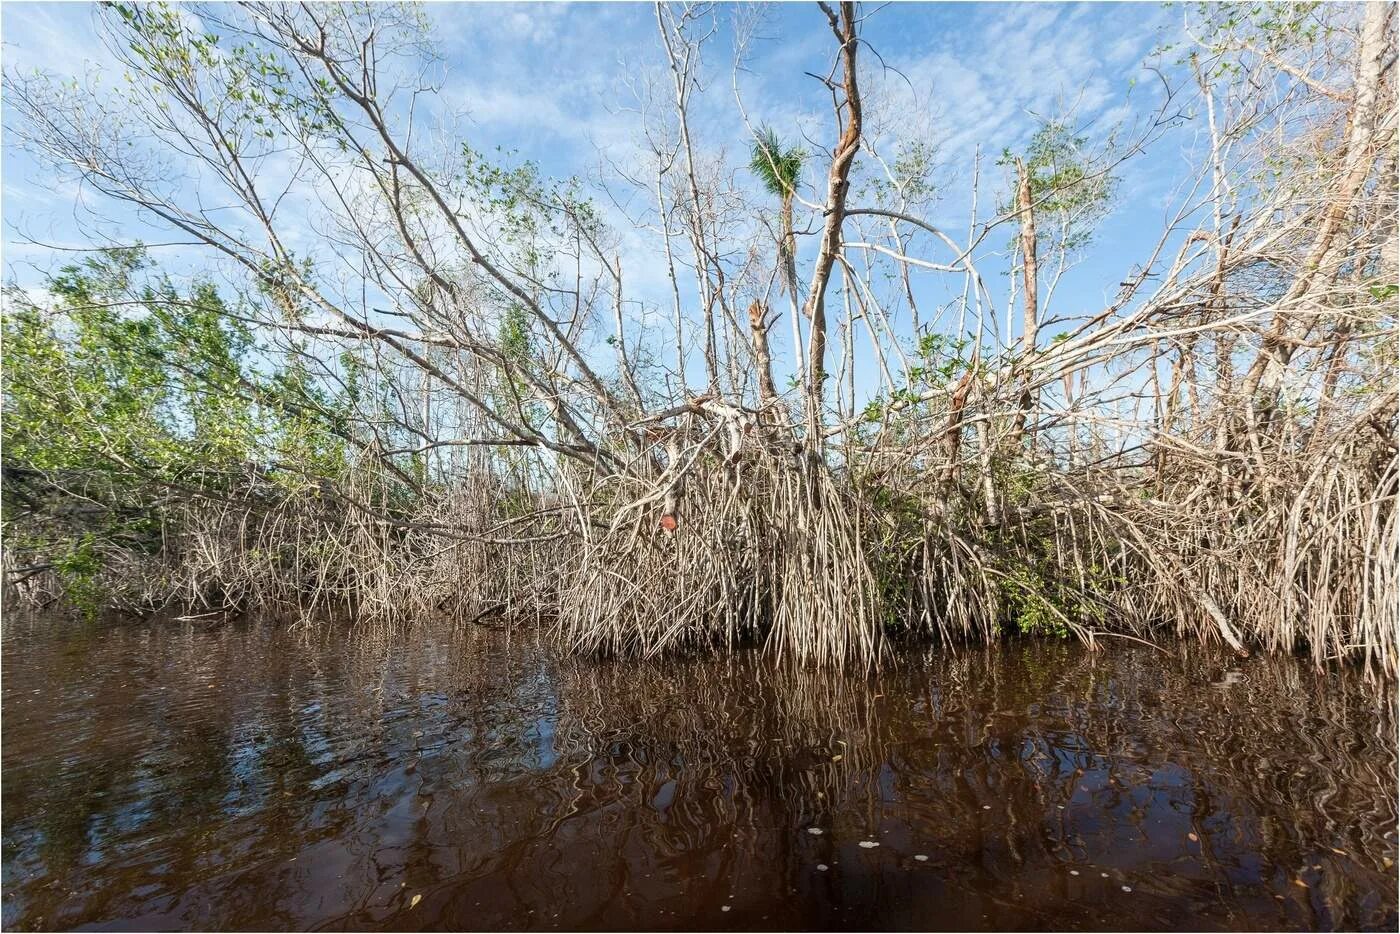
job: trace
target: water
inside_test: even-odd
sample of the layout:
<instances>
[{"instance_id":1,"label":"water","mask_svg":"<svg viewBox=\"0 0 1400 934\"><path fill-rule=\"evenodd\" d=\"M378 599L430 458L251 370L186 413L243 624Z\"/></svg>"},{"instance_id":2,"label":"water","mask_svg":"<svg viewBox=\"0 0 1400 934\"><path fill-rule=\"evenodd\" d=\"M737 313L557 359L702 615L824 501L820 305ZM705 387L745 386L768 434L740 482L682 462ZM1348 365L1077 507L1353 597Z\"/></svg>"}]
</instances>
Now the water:
<instances>
[{"instance_id":1,"label":"water","mask_svg":"<svg viewBox=\"0 0 1400 934\"><path fill-rule=\"evenodd\" d=\"M429 625L391 634L361 631L298 635L272 625L212 623L85 625L10 620L3 639L3 924L6 929L330 928L335 929L1396 929L1396 723L1391 707L1351 672L1318 673L1296 659L1247 659L1181 647L1162 652L1121 640L1094 656L1073 643L919 652L877 679L773 668L757 655L649 663L565 658L531 635Z\"/></svg>"}]
</instances>

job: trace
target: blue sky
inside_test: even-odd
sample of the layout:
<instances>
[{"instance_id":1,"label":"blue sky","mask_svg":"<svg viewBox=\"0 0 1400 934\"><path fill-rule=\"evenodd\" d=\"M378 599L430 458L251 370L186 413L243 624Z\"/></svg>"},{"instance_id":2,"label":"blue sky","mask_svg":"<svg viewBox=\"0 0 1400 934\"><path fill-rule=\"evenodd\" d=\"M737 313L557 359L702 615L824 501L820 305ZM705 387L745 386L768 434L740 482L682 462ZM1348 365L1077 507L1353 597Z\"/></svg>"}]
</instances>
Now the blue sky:
<instances>
[{"instance_id":1,"label":"blue sky","mask_svg":"<svg viewBox=\"0 0 1400 934\"><path fill-rule=\"evenodd\" d=\"M1022 148L1041 120L1073 108L1074 120L1093 139L1150 108L1158 91L1141 64L1179 25L1180 14L1157 4L867 4L863 36L888 68L863 49L869 135L891 149L899 138L926 137L937 146L939 196L929 219L965 232L973 152L983 151L982 215L1006 190L1005 171L993 163L1003 148ZM650 79L664 78L664 57L651 4L431 4L427 7L441 61L436 73L442 89L435 107L459 115L453 129L480 151L502 146L536 161L546 175L597 179L605 162L626 165L635 153L641 122L636 91ZM749 140L733 91L736 18L756 22L737 83L751 122L771 124L790 139L803 134L814 152L831 146L833 133L828 93L805 72L825 73L831 63L834 41L815 3L718 6L702 69L703 91L696 97L694 119L701 149L732 167L732 185L752 186L745 164ZM166 235L100 203L83 204L80 192L7 142L3 155L4 275L27 285L68 258L23 242L29 238L75 247L91 243L94 229L159 243ZM1056 297L1059 314L1093 313L1113 295L1127 270L1156 241L1173 186L1189 172L1182 156L1196 129L1166 135L1120 169L1118 205ZM96 16L90 4L5 3L0 11L5 68L73 74L85 69L119 78L96 34ZM629 197L614 184L608 218L622 231L621 248L636 251L628 281L648 300L661 304L663 282L652 245L626 233ZM916 289L934 303L961 287L960 277L916 272ZM816 200L824 168L816 158L808 171L809 199ZM1005 262L991 265L993 295L1006 293ZM118 224L94 227L85 206L117 218ZM1010 232L989 238L987 250L1002 250Z\"/></svg>"}]
</instances>

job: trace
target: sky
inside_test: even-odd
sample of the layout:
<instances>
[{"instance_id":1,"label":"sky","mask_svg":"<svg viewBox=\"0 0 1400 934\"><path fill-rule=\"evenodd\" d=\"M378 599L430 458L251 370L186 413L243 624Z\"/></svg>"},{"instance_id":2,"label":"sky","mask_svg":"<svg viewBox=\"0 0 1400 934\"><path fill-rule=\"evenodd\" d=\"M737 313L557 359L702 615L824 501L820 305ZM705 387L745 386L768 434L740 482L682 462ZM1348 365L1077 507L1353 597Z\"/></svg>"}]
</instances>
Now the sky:
<instances>
[{"instance_id":1,"label":"sky","mask_svg":"<svg viewBox=\"0 0 1400 934\"><path fill-rule=\"evenodd\" d=\"M993 163L1004 148L1022 148L1043 119L1073 109L1074 123L1095 139L1155 104L1152 75L1142 67L1162 41L1174 38L1181 14L1156 3L1095 4L897 3L862 7L868 130L877 144L925 136L937 146L939 198L929 219L965 231L974 153L983 152L982 211L1006 191L1006 171ZM612 3L428 4L441 90L433 106L460 115L453 128L479 151L501 147L537 162L546 176L597 179L608 163L626 164L635 152L642 120L636 90L648 80L667 80L653 5ZM809 73L827 72L835 44L821 11L812 3L720 5L715 10L693 117L705 151L726 154L736 187L754 184L745 171L749 135L735 99L736 85L752 124L771 124L787 138L806 137L808 150L821 153L834 142L829 93ZM1157 236L1174 187L1187 171L1181 156L1191 137L1167 135L1120 169L1117 206L1055 298L1066 314L1094 311L1111 298L1132 262L1141 259ZM93 229L81 199L100 212L109 211L5 140L0 201L4 277L28 286L72 256L28 241L78 248L91 244ZM6 71L93 72L120 77L96 33L96 14L90 3L5 3L0 6L0 38ZM668 284L656 260L655 243L628 235L626 217L635 204L614 185L599 195L630 256L628 283L646 299L663 305ZM960 277L916 272L916 288L933 300L961 287ZM159 243L163 234L118 211L119 235ZM741 70L734 72L739 21L752 24ZM821 159L807 176L809 199L819 198ZM987 247L1002 249L1005 237Z\"/></svg>"}]
</instances>

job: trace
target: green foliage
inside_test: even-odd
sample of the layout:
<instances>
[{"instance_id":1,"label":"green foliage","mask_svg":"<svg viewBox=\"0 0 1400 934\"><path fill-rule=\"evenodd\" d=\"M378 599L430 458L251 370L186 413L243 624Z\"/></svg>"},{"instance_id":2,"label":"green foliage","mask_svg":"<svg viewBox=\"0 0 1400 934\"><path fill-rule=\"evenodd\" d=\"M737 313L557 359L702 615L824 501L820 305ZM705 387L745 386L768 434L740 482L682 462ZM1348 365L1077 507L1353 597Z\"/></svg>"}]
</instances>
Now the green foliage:
<instances>
[{"instance_id":1,"label":"green foliage","mask_svg":"<svg viewBox=\"0 0 1400 934\"><path fill-rule=\"evenodd\" d=\"M1195 11L1201 22L1199 37L1207 49L1217 53L1232 50L1242 38L1255 46L1276 54L1290 48L1315 43L1323 26L1317 14L1321 3L1315 2L1266 2L1260 3L1198 4Z\"/></svg>"},{"instance_id":2,"label":"green foliage","mask_svg":"<svg viewBox=\"0 0 1400 934\"><path fill-rule=\"evenodd\" d=\"M883 623L887 630L894 631L907 622L904 612L909 603L912 583L918 572L917 555L924 541L928 509L919 497L891 485L878 473L857 470L852 477L855 494L860 500L859 511L870 518L865 530L869 547L868 553L880 593L878 605L884 608L885 616Z\"/></svg>"},{"instance_id":3,"label":"green foliage","mask_svg":"<svg viewBox=\"0 0 1400 934\"><path fill-rule=\"evenodd\" d=\"M1016 558L1010 569L999 580L999 588L1008 621L1021 634L1065 638L1071 634L1070 624L1101 627L1107 620L1107 599L1114 587L1125 583L1095 563L1078 573L1074 568L1066 568L1056 557L1048 542L1034 543Z\"/></svg>"},{"instance_id":4,"label":"green foliage","mask_svg":"<svg viewBox=\"0 0 1400 934\"><path fill-rule=\"evenodd\" d=\"M1018 506L1029 505L1035 497L1038 486L1042 484L1044 478L1041 472L1019 455L994 457L990 465L996 487L1010 504Z\"/></svg>"},{"instance_id":5,"label":"green foliage","mask_svg":"<svg viewBox=\"0 0 1400 934\"><path fill-rule=\"evenodd\" d=\"M1071 250L1085 246L1091 241L1094 228L1110 212L1117 182L1087 151L1088 138L1077 134L1063 121L1048 121L1034 134L1025 152L1020 155L1030 179L1031 196L1037 213L1037 238L1052 248ZM1014 165L1018 157L1007 148L997 163L1003 166ZM1012 210L1011 205L1005 205L1003 211Z\"/></svg>"},{"instance_id":6,"label":"green foliage","mask_svg":"<svg viewBox=\"0 0 1400 934\"><path fill-rule=\"evenodd\" d=\"M945 334L930 332L921 334L915 349L920 362L911 366L908 373L912 381L911 386L894 388L888 396L878 395L869 401L861 411L862 420L867 423L875 423L894 418L890 425L897 435L909 423L915 422L926 414L928 394L925 390L945 387L962 377L973 364L964 354L971 345L971 341L964 338L953 338Z\"/></svg>"},{"instance_id":7,"label":"green foliage","mask_svg":"<svg viewBox=\"0 0 1400 934\"><path fill-rule=\"evenodd\" d=\"M44 306L13 287L6 292L4 398L6 459L40 470L105 469L157 473L176 469L181 461L207 463L212 459L241 458L246 451L249 410L238 394L249 335L233 322L212 286L198 282L183 296L163 277L138 278L148 266L143 251L115 249L63 268L46 283L52 300Z\"/></svg>"},{"instance_id":8,"label":"green foliage","mask_svg":"<svg viewBox=\"0 0 1400 934\"><path fill-rule=\"evenodd\" d=\"M892 166L895 184L906 199L915 200L928 197L935 192L930 179L934 166L936 153L934 147L927 142L915 140L900 145Z\"/></svg>"},{"instance_id":9,"label":"green foliage","mask_svg":"<svg viewBox=\"0 0 1400 934\"><path fill-rule=\"evenodd\" d=\"M1024 635L1040 635L1064 638L1070 634L1063 612L1053 597L1059 595L1045 589L1054 585L1041 577L1034 568L1017 567L999 581L1001 595L1006 604L1010 618L1017 631Z\"/></svg>"},{"instance_id":10,"label":"green foliage","mask_svg":"<svg viewBox=\"0 0 1400 934\"><path fill-rule=\"evenodd\" d=\"M336 119L331 107L331 88L312 85L310 93L298 93L291 71L277 54L249 42L228 43L217 33L204 31L200 21L170 3L104 3L123 27L125 46L141 75L125 74L132 97L166 98L175 90L183 101L219 101L219 144L230 151L247 153L258 147L265 149L281 132L291 129L309 136L326 132Z\"/></svg>"},{"instance_id":11,"label":"green foliage","mask_svg":"<svg viewBox=\"0 0 1400 934\"><path fill-rule=\"evenodd\" d=\"M182 289L154 269L143 249L106 250L60 269L35 293L8 286L0 335L3 339L4 471L3 496L6 544L52 566L71 603L86 613L101 604L102 567L125 553L160 549L173 505L191 497L245 496L250 467L283 479L339 476L347 468L346 439L352 398L322 390L297 352L280 368L209 282L197 281Z\"/></svg>"},{"instance_id":12,"label":"green foliage","mask_svg":"<svg viewBox=\"0 0 1400 934\"><path fill-rule=\"evenodd\" d=\"M881 207L898 209L905 208L909 205L926 203L935 193L936 189L931 179L935 168L936 148L923 140L908 140L900 142L888 167L888 175L882 174L872 177L868 183L875 200Z\"/></svg>"},{"instance_id":13,"label":"green foliage","mask_svg":"<svg viewBox=\"0 0 1400 934\"><path fill-rule=\"evenodd\" d=\"M1098 559L1079 559L1047 517L1034 518L1036 503L1056 497L1045 470L1020 456L994 458L991 465L995 484L1008 508L1028 511L1032 517L1004 530L990 532L990 544L1002 556L998 583L1005 623L1021 634L1061 637L1071 635L1071 625L1100 626L1105 623L1112 593L1127 582Z\"/></svg>"},{"instance_id":14,"label":"green foliage","mask_svg":"<svg viewBox=\"0 0 1400 934\"><path fill-rule=\"evenodd\" d=\"M304 354L297 353L267 381L262 395L268 415L262 440L264 456L290 469L275 472L273 476L287 488L303 488L322 478L338 478L349 468L350 453L345 440L353 403L346 395L333 395L318 384L304 360Z\"/></svg>"},{"instance_id":15,"label":"green foliage","mask_svg":"<svg viewBox=\"0 0 1400 934\"><path fill-rule=\"evenodd\" d=\"M107 595L99 580L104 565L98 553L97 537L93 532L82 533L68 548L63 549L54 557L53 567L64 589L64 593L72 607L85 618L92 619L98 615L106 601Z\"/></svg>"},{"instance_id":16,"label":"green foliage","mask_svg":"<svg viewBox=\"0 0 1400 934\"><path fill-rule=\"evenodd\" d=\"M517 303L511 303L504 312L499 335L499 345L504 356L513 363L523 366L529 362L531 353L531 344L529 330L529 319L524 309Z\"/></svg>"},{"instance_id":17,"label":"green foliage","mask_svg":"<svg viewBox=\"0 0 1400 934\"><path fill-rule=\"evenodd\" d=\"M576 178L552 180L543 177L536 162L528 160L509 166L516 153L497 148L496 160L464 143L461 147L461 168L457 179L475 202L479 212L498 220L503 243L511 247L513 263L537 279L552 277L546 258L554 252L561 239L580 238L596 244L603 233L603 221L596 207L582 192L582 183ZM503 302L513 301L511 296L501 294Z\"/></svg>"},{"instance_id":18,"label":"green foliage","mask_svg":"<svg viewBox=\"0 0 1400 934\"><path fill-rule=\"evenodd\" d=\"M926 332L920 336L917 347L920 363L911 368L910 375L914 380L931 385L945 385L962 376L971 365L971 360L964 355L973 342L966 338L955 338L937 332Z\"/></svg>"},{"instance_id":19,"label":"green foliage","mask_svg":"<svg viewBox=\"0 0 1400 934\"><path fill-rule=\"evenodd\" d=\"M785 147L773 128L765 127L758 131L751 153L750 169L768 192L786 201L794 196L807 153L799 147Z\"/></svg>"}]
</instances>

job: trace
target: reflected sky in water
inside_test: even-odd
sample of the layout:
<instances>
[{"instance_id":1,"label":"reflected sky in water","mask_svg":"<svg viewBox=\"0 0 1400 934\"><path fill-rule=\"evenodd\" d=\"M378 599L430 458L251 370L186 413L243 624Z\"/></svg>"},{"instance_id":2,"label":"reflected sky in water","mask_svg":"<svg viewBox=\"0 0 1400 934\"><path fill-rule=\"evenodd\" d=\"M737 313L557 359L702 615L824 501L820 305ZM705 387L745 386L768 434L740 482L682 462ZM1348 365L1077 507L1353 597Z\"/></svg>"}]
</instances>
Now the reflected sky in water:
<instances>
[{"instance_id":1,"label":"reflected sky in water","mask_svg":"<svg viewBox=\"0 0 1400 934\"><path fill-rule=\"evenodd\" d=\"M1161 651L1121 641L1093 656L1074 644L1018 643L983 649L920 650L877 678L777 667L754 652L651 663L564 657L532 634L424 624L407 630L298 633L258 623L82 625L11 619L3 637L3 920L5 929L294 928L361 929L833 929L1394 929L1397 923L1395 715L1389 699L1347 672L1319 673L1296 659L1239 658L1184 646Z\"/></svg>"}]
</instances>

